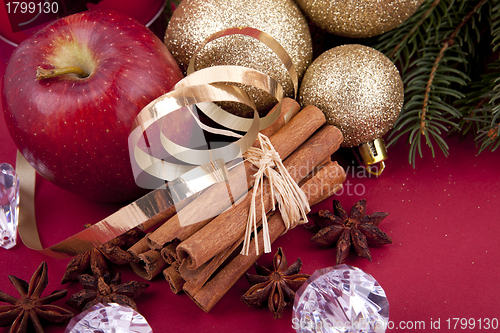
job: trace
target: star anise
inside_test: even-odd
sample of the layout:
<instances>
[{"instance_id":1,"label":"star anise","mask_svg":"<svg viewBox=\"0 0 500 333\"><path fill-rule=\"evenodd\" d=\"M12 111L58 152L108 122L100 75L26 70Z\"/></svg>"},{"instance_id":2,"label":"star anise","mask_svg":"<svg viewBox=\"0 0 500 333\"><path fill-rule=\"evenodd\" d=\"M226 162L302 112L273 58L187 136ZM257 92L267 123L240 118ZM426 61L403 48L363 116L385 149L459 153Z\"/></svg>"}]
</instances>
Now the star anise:
<instances>
[{"instance_id":1,"label":"star anise","mask_svg":"<svg viewBox=\"0 0 500 333\"><path fill-rule=\"evenodd\" d=\"M252 307L261 307L267 305L270 310L273 314L274 318L281 318L283 313L284 308L288 303L293 303L295 296L295 291L309 278L309 274L299 274L302 264L300 257L289 267L285 256L280 246L274 256L273 261L273 271L266 268L255 263L256 271L259 275L246 274L247 279L252 286L242 297L244 303Z\"/></svg>"},{"instance_id":2,"label":"star anise","mask_svg":"<svg viewBox=\"0 0 500 333\"><path fill-rule=\"evenodd\" d=\"M79 281L82 285L84 289L73 295L70 298L66 303L70 306L78 310L84 311L99 303L116 303L130 307L137 311L136 303L132 300L138 297L149 287L148 283L134 281L130 281L122 284L120 273L116 273L112 278L108 272L102 276L93 276L85 274L79 276Z\"/></svg>"},{"instance_id":3,"label":"star anise","mask_svg":"<svg viewBox=\"0 0 500 333\"><path fill-rule=\"evenodd\" d=\"M66 296L68 290L57 290L45 297L41 297L42 293L47 286L48 282L47 266L46 262L42 262L30 280L29 284L23 280L11 275L9 277L10 282L15 286L21 297L17 298L6 294L0 290L0 301L12 304L0 306L0 326L6 326L11 325L9 333L27 332L30 320L36 333L44 333L40 318L55 323L61 323L73 317L73 313L61 307L49 304Z\"/></svg>"},{"instance_id":4,"label":"star anise","mask_svg":"<svg viewBox=\"0 0 500 333\"><path fill-rule=\"evenodd\" d=\"M346 259L352 245L358 255L371 261L372 259L368 245L379 245L392 243L392 239L378 227L382 220L390 214L383 212L377 212L370 215L366 215L366 200L359 201L353 206L349 215L337 200L333 200L334 215L326 209L310 215L313 221L320 229L318 233L310 239L321 246L331 246L337 243L336 264L342 264Z\"/></svg>"},{"instance_id":5,"label":"star anise","mask_svg":"<svg viewBox=\"0 0 500 333\"><path fill-rule=\"evenodd\" d=\"M136 229L132 229L102 245L80 254L72 258L68 264L66 271L62 279L61 284L67 283L71 281L77 281L80 275L87 272L89 268L93 275L98 276L102 276L109 270L108 261L116 265L124 265L131 262L134 258L131 253L124 250L129 248L142 237L144 237L144 233Z\"/></svg>"}]
</instances>

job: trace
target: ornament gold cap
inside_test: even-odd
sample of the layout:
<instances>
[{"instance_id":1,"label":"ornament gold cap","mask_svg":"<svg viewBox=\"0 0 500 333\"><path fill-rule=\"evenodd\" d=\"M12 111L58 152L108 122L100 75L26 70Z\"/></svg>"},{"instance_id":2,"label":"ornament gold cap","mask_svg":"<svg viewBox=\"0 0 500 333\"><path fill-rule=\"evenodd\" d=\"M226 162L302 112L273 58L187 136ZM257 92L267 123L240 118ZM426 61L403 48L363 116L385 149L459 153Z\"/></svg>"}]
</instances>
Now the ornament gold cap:
<instances>
[{"instance_id":1,"label":"ornament gold cap","mask_svg":"<svg viewBox=\"0 0 500 333\"><path fill-rule=\"evenodd\" d=\"M358 159L359 163L364 165L368 172L377 176L381 174L385 168L385 164L384 162L387 158L387 152L384 140L381 137L376 139L362 144L358 147L358 151L359 155L355 154ZM380 168L375 172L371 166L380 162Z\"/></svg>"}]
</instances>

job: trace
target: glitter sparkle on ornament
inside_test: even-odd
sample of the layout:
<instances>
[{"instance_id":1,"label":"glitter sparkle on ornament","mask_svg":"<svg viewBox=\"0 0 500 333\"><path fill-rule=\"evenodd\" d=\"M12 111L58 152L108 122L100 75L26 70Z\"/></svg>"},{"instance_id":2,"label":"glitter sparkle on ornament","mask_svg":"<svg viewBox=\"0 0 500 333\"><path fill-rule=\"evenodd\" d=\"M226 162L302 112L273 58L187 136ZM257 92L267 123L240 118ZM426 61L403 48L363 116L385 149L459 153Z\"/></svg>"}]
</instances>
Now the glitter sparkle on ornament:
<instances>
[{"instance_id":1,"label":"glitter sparkle on ornament","mask_svg":"<svg viewBox=\"0 0 500 333\"><path fill-rule=\"evenodd\" d=\"M315 24L321 28L331 33L341 36L353 38L363 38L376 36L393 29L412 16L415 12L425 0L317 0L313 1L307 0L295 0L307 17Z\"/></svg>"},{"instance_id":2,"label":"glitter sparkle on ornament","mask_svg":"<svg viewBox=\"0 0 500 333\"><path fill-rule=\"evenodd\" d=\"M356 44L348 44L335 47L319 55L308 68L301 83L299 98L301 106L314 105L324 112L328 124L336 126L342 131L344 138L342 147L355 147L382 137L391 129L398 118L404 101L404 85L398 70L391 60L379 51L367 46Z\"/></svg>"},{"instance_id":3,"label":"glitter sparkle on ornament","mask_svg":"<svg viewBox=\"0 0 500 333\"><path fill-rule=\"evenodd\" d=\"M319 270L315 272L303 286L297 291L293 308L292 326L297 332L304 333L322 332L327 333L380 333L385 332L388 323L389 313L389 304L384 291L375 279L370 275L357 268L344 264Z\"/></svg>"},{"instance_id":4,"label":"glitter sparkle on ornament","mask_svg":"<svg viewBox=\"0 0 500 333\"><path fill-rule=\"evenodd\" d=\"M153 333L151 328L144 317L131 308L114 303L106 304L99 303L88 310L73 318L66 328L65 333L130 333Z\"/></svg>"},{"instance_id":5,"label":"glitter sparkle on ornament","mask_svg":"<svg viewBox=\"0 0 500 333\"><path fill-rule=\"evenodd\" d=\"M236 65L256 69L268 75L279 82L283 88L286 96L293 97L293 85L286 67L275 53L268 46L254 38L242 35L229 35L215 40L207 44L200 50L201 44L211 36L228 28L241 27L249 27L257 29L272 36L278 44L282 46L290 57L300 80L311 62L313 54L312 41L307 21L294 1L256 0L193 0L181 2L170 19L165 35L165 43L182 70L186 70L192 57L196 55L195 70L208 67L222 65ZM258 111L264 115L276 102L274 98L256 88L243 87L255 102ZM243 117L252 116L253 112L247 108L236 107L232 105L229 109L233 113Z\"/></svg>"},{"instance_id":6,"label":"glitter sparkle on ornament","mask_svg":"<svg viewBox=\"0 0 500 333\"><path fill-rule=\"evenodd\" d=\"M16 245L18 223L19 203L19 179L14 169L10 164L2 163L0 166L0 246L6 249L10 249Z\"/></svg>"}]
</instances>

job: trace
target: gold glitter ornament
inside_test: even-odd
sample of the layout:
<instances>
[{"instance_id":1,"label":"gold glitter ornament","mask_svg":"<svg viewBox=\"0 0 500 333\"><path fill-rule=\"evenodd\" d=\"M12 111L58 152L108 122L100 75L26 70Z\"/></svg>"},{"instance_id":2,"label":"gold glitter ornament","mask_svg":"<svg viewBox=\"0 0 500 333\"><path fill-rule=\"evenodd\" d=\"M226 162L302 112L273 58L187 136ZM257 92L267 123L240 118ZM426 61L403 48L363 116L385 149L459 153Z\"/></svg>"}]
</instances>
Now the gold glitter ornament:
<instances>
[{"instance_id":1,"label":"gold glitter ornament","mask_svg":"<svg viewBox=\"0 0 500 333\"><path fill-rule=\"evenodd\" d=\"M176 9L172 16L165 34L165 43L182 70L186 71L189 62L202 43L213 34L232 27L251 27L271 35L286 51L292 60L300 81L312 59L312 43L307 21L296 4L291 0L184 0ZM258 70L272 77L281 84L287 97L293 97L293 85L285 66L278 57L266 45L251 37L242 35L233 35L217 39L209 43L197 53L195 70L211 66L224 65L236 65L248 67ZM255 101L259 113L265 113L277 102L273 99L256 89L244 87ZM239 116L249 116L242 111Z\"/></svg>"},{"instance_id":2,"label":"gold glitter ornament","mask_svg":"<svg viewBox=\"0 0 500 333\"><path fill-rule=\"evenodd\" d=\"M309 0L295 0L305 15L319 27L333 34L346 37L355 38L365 38L379 35L395 28L400 24L407 20L420 6L425 0L317 0L313 1Z\"/></svg>"},{"instance_id":3,"label":"gold glitter ornament","mask_svg":"<svg viewBox=\"0 0 500 333\"><path fill-rule=\"evenodd\" d=\"M380 138L390 130L400 114L404 98L403 83L399 72L390 59L380 52L370 47L356 44L350 44L336 47L324 52L313 62L304 75L299 94L299 101L302 106L315 105L323 111L328 123L337 126L342 132L344 136L343 147L351 147L360 146L360 151L365 165L381 162L386 158L384 142ZM374 152L375 156L369 156L370 152Z\"/></svg>"}]
</instances>

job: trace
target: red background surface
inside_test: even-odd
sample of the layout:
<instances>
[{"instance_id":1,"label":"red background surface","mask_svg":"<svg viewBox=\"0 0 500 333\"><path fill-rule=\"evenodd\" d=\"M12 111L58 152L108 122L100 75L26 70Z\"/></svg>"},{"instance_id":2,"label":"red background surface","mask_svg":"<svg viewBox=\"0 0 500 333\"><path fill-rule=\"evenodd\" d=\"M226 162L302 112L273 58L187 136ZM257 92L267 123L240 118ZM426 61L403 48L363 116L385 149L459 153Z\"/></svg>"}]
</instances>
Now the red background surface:
<instances>
[{"instance_id":1,"label":"red background surface","mask_svg":"<svg viewBox=\"0 0 500 333\"><path fill-rule=\"evenodd\" d=\"M472 137L461 141L457 138L450 138L450 156L446 158L439 152L433 160L427 150L424 159L418 159L416 169L407 163L407 145L402 141L390 148L386 171L379 177L368 177L353 160L349 150L342 150L334 155L348 173L343 192L335 196L347 210L359 199L367 198L367 213L382 211L391 213L379 226L393 238L393 244L371 249L373 263L358 257L352 252L346 263L356 266L373 275L385 290L390 303L390 319L394 324L393 332L430 331L432 321L440 320L441 330L453 332L454 318L466 318L476 321L476 330L463 330L458 323L456 332L478 331L478 320L499 318L500 276L500 247L497 239L500 234L500 152L484 152L479 155ZM137 302L139 309L149 322L155 332L292 332L291 307L287 307L282 318L275 321L267 309L252 309L242 303L239 298L249 288L246 280L242 277L208 315L199 309L185 294L174 295L163 277L157 277ZM90 202L60 189L38 176L36 191L36 215L43 245L50 246L82 230L84 224L97 222L119 209L121 205ZM27 248L18 239L18 245L10 250L0 249L0 289L12 295L17 293L7 278L9 274L28 280L41 262L46 261L49 267L49 284L44 295L57 289L67 288L69 295L80 290L78 282L61 286L60 281L68 261L50 258ZM311 274L317 269L335 265L335 250L320 248L308 241L315 234L310 225L297 227L278 239L273 245L273 253L264 255L259 259L259 263L270 267L272 256L278 246L282 246L290 264L299 256L303 262L302 272ZM15 163L16 149L7 131L3 117L0 115L0 162ZM123 281L140 279L126 266L121 271ZM313 211L331 208L331 198L313 207ZM64 332L64 326L48 324L45 332ZM0 66L1 77L6 65L2 62ZM2 52L9 51L2 43ZM66 307L63 301L54 303ZM405 328L420 326L420 330ZM7 328L0 328L0 332L7 332ZM446 320L451 318L451 328Z\"/></svg>"}]
</instances>

